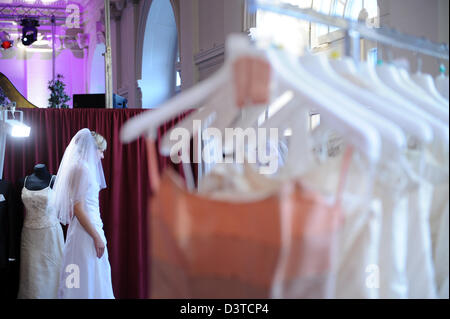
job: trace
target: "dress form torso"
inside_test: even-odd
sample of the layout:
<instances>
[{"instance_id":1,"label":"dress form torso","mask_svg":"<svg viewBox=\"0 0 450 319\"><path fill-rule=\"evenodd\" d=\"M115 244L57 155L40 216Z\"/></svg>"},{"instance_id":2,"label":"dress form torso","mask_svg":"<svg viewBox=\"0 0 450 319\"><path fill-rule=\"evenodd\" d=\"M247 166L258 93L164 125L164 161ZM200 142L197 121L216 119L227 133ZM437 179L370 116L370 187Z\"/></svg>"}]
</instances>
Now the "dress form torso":
<instances>
[{"instance_id":1,"label":"dress form torso","mask_svg":"<svg viewBox=\"0 0 450 319\"><path fill-rule=\"evenodd\" d=\"M39 190L41 190L49 186L52 187L54 181L53 177L44 164L37 164L34 168L33 174L30 175L26 177L23 186L32 191Z\"/></svg>"}]
</instances>

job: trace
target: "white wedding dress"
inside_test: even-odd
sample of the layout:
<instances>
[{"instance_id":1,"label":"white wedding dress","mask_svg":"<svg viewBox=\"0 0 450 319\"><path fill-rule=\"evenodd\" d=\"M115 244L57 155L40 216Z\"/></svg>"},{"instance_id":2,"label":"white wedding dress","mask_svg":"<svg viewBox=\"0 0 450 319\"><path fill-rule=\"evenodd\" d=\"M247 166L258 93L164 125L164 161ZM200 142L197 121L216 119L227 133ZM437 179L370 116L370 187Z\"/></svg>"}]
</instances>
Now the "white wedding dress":
<instances>
[{"instance_id":1,"label":"white wedding dress","mask_svg":"<svg viewBox=\"0 0 450 319\"><path fill-rule=\"evenodd\" d=\"M106 246L106 240L103 229L103 225L100 214L99 203L99 193L100 189L97 184L90 183L85 202L85 208L92 224L93 224L105 243L105 250L103 256L99 259L97 256L93 239L86 231L75 216L73 218L69 224L65 246L58 293L58 297L64 299L114 299L111 277L111 269L108 257L108 252Z\"/></svg>"},{"instance_id":2,"label":"white wedding dress","mask_svg":"<svg viewBox=\"0 0 450 319\"><path fill-rule=\"evenodd\" d=\"M59 283L59 273L63 254L64 238L63 232L55 211L52 206L48 204L54 194L50 186L40 190L30 190L23 186L21 197L25 207L26 213L21 235L20 270L20 279L18 299L52 299L57 298L57 294ZM26 178L24 184L26 184Z\"/></svg>"}]
</instances>

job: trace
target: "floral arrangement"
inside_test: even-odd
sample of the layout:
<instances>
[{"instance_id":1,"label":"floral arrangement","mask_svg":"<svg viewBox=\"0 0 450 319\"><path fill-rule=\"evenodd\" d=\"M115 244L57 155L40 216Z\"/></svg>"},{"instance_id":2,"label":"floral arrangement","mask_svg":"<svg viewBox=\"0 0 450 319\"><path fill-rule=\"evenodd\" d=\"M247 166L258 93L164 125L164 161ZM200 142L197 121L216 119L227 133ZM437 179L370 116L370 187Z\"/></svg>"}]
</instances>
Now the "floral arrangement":
<instances>
[{"instance_id":1,"label":"floral arrangement","mask_svg":"<svg viewBox=\"0 0 450 319\"><path fill-rule=\"evenodd\" d=\"M48 108L69 108L69 104L65 104L70 100L70 97L66 94L65 89L66 85L63 81L63 76L59 73L56 78L56 80L53 80L49 81L49 84L48 89L50 90L51 94L49 100L48 98L49 104Z\"/></svg>"}]
</instances>

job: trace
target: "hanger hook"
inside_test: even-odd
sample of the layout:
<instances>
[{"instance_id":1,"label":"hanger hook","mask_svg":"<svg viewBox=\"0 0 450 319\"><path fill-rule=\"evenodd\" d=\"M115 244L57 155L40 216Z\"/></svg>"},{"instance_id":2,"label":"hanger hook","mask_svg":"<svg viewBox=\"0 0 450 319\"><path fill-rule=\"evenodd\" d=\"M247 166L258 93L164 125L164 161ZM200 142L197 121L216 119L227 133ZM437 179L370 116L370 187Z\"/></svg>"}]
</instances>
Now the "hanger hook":
<instances>
[{"instance_id":1,"label":"hanger hook","mask_svg":"<svg viewBox=\"0 0 450 319\"><path fill-rule=\"evenodd\" d=\"M444 63L441 62L439 69L440 74L445 75L446 71L446 67L445 67Z\"/></svg>"},{"instance_id":2,"label":"hanger hook","mask_svg":"<svg viewBox=\"0 0 450 319\"><path fill-rule=\"evenodd\" d=\"M379 46L378 46L377 50L376 65L382 65L383 63L383 57L384 47L385 46L381 45Z\"/></svg>"},{"instance_id":3,"label":"hanger hook","mask_svg":"<svg viewBox=\"0 0 450 319\"><path fill-rule=\"evenodd\" d=\"M387 48L385 44L382 43L379 47L377 51L377 65L382 65L387 59L386 55L385 57L387 51L386 48Z\"/></svg>"},{"instance_id":4,"label":"hanger hook","mask_svg":"<svg viewBox=\"0 0 450 319\"><path fill-rule=\"evenodd\" d=\"M446 69L445 65L442 60L441 58L437 58L437 60L439 67L439 74L441 75L445 75L446 71Z\"/></svg>"}]
</instances>

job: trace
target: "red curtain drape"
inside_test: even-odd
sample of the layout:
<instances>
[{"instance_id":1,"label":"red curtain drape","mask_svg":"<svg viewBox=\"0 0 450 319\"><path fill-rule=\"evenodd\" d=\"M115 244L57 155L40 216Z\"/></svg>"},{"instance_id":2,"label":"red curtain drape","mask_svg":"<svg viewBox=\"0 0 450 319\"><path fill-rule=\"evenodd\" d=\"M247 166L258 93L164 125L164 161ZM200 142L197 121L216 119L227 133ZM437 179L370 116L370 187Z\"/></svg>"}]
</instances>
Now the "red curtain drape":
<instances>
[{"instance_id":1,"label":"red curtain drape","mask_svg":"<svg viewBox=\"0 0 450 319\"><path fill-rule=\"evenodd\" d=\"M147 248L147 201L150 195L150 188L148 177L146 146L143 138L129 144L121 144L120 139L120 128L127 120L144 110L137 109L21 109L24 113L24 122L31 127L31 137L22 139L7 137L4 172L4 178L16 185L20 179L33 173L33 167L39 163L46 164L50 172L56 174L66 147L79 129L86 128L96 131L105 137L108 143L103 164L107 188L100 193L100 207L112 271L112 281L116 298L147 298L147 282L148 268L146 256ZM178 118L160 127L160 135L174 124ZM168 158L159 158L161 169L171 164Z\"/></svg>"}]
</instances>

